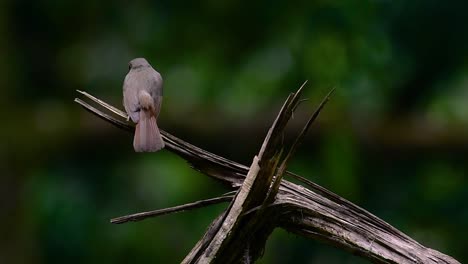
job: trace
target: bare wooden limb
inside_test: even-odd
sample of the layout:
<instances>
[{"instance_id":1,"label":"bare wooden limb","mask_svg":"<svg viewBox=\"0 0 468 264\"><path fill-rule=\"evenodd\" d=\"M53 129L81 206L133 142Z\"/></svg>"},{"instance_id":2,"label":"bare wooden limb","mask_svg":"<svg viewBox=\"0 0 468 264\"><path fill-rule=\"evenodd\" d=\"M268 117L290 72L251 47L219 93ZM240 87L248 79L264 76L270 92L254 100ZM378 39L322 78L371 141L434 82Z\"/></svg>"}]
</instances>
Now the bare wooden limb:
<instances>
[{"instance_id":1,"label":"bare wooden limb","mask_svg":"<svg viewBox=\"0 0 468 264\"><path fill-rule=\"evenodd\" d=\"M246 174L247 167L245 166L201 149L174 136L165 131L160 129L161 134L165 143L165 149L168 150L181 157L191 164L194 169L203 173L226 184L236 188L240 186ZM121 120L107 114L92 106L80 99L76 97L75 102L82 106L87 111L108 122L116 127L128 132L133 133L134 131L134 124L125 120Z\"/></svg>"},{"instance_id":2,"label":"bare wooden limb","mask_svg":"<svg viewBox=\"0 0 468 264\"><path fill-rule=\"evenodd\" d=\"M129 120L129 118L126 112L122 111L119 109L93 96L86 92L79 90L75 90L78 92L87 97L93 101L107 109L117 115L122 117L127 120Z\"/></svg>"},{"instance_id":3,"label":"bare wooden limb","mask_svg":"<svg viewBox=\"0 0 468 264\"><path fill-rule=\"evenodd\" d=\"M119 120L99 110L80 99L79 98L75 98L75 102L79 104L85 109L91 113L96 115L101 118L109 122L115 126L119 128L129 132L133 132L134 128L130 123ZM111 111L109 108L108 109Z\"/></svg>"},{"instance_id":4,"label":"bare wooden limb","mask_svg":"<svg viewBox=\"0 0 468 264\"><path fill-rule=\"evenodd\" d=\"M143 220L151 217L155 217L179 212L201 208L206 206L220 203L230 201L232 200L233 196L222 196L214 198L204 200L200 200L192 203L189 203L173 207L156 210L132 214L111 219L110 222L114 224L120 224L132 221L134 222Z\"/></svg>"},{"instance_id":5,"label":"bare wooden limb","mask_svg":"<svg viewBox=\"0 0 468 264\"><path fill-rule=\"evenodd\" d=\"M384 221L365 210L328 190L300 176L286 171L286 175L300 180L306 187L292 183L283 179L280 183L279 189L274 202L264 207L261 220L256 217L261 207L252 203L249 210L240 215L236 221L237 228L230 230L240 230L240 235L244 230L254 230L256 237L248 237L240 253L235 247L233 254L241 256L245 260L246 253L253 262L261 253L261 249L271 231L277 226L300 235L324 241L342 249L350 251L376 263L460 263L451 257L432 249L425 247ZM267 167L276 167L281 153L278 149L279 143L272 149L262 146L265 150L263 155L270 152L276 155L269 154L263 157L276 157L272 160L255 160L250 168L211 153L190 144L166 132L162 132L166 145L166 149L180 156L191 164L193 168L207 175L224 183L231 188L238 189L245 184L244 180L249 171L262 170L263 161ZM232 202L225 212L216 218L210 226L204 236L186 257L183 263L194 263L205 254L210 254L206 250L227 219L228 213L232 211ZM118 127L127 131L133 131L132 125L110 116L78 99L75 101L92 113ZM292 104L294 97L293 93L285 105ZM229 263L240 261L231 259L224 263ZM218 260L213 258L212 264ZM258 181L253 182L256 186Z\"/></svg>"},{"instance_id":6,"label":"bare wooden limb","mask_svg":"<svg viewBox=\"0 0 468 264\"><path fill-rule=\"evenodd\" d=\"M266 137L258 155L254 159L245 179L235 199L231 204L223 221L220 227L208 244L206 248L196 249L199 251L203 250L203 254L199 253L193 255L199 258L191 259L185 259L183 263L233 263L238 262L242 259L255 259L259 254L255 252L251 252L251 245L255 244L257 250L262 249L267 237L273 228L269 228L266 236L263 227L258 224L263 222L260 217L252 217L247 221L243 221L244 214L252 208L263 203L269 190L271 184L271 180L275 171L281 155L281 136L288 121L292 113L298 102L304 84L296 93L289 96L269 131ZM256 237L263 237L262 241L252 239L248 239L247 236Z\"/></svg>"}]
</instances>

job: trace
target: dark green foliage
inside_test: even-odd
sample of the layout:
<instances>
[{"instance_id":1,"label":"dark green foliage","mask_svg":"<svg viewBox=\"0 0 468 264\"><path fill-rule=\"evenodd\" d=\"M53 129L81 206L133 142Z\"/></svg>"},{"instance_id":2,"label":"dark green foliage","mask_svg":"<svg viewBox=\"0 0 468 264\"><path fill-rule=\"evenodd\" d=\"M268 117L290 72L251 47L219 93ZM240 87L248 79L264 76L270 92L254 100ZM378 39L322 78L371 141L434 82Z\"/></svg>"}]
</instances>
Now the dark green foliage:
<instances>
[{"instance_id":1,"label":"dark green foliage","mask_svg":"<svg viewBox=\"0 0 468 264\"><path fill-rule=\"evenodd\" d=\"M300 1L296 3L285 1L209 1L188 3L184 1L34 1L21 0L0 2L0 110L2 121L0 152L1 263L174 263L182 259L225 205L118 226L109 224L110 217L171 206L218 195L226 190L210 179L194 172L185 162L167 152L140 155L133 152L131 137L90 115L73 102L76 89L86 90L114 105L121 105L123 80L129 59L145 56L165 78L165 94L160 121L160 127L179 137L210 151L249 165L284 98L305 80L309 81L305 96L311 99L302 104L295 115L300 117L315 107L331 87L336 87L336 93L293 159L289 168L362 206L424 244L454 257L464 264L468 259L465 248L468 230L468 176L468 32L466 28L467 4L463 1L414 1L410 3L389 1ZM276 231L267 245L263 263L363 263L360 259L317 242ZM301 127L294 120L284 141L290 142Z\"/></svg>"}]
</instances>

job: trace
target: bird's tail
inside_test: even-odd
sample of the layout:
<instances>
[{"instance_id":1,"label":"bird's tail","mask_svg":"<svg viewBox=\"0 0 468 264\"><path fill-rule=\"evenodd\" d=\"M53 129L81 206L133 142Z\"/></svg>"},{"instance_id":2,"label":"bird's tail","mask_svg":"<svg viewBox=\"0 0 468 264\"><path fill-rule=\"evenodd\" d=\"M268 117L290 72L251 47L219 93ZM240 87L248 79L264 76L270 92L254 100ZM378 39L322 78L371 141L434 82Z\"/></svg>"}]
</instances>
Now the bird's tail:
<instances>
[{"instance_id":1,"label":"bird's tail","mask_svg":"<svg viewBox=\"0 0 468 264\"><path fill-rule=\"evenodd\" d=\"M133 145L136 152L155 152L165 147L163 140L156 122L156 118L151 110L141 109L139 121L136 125L136 127Z\"/></svg>"}]
</instances>

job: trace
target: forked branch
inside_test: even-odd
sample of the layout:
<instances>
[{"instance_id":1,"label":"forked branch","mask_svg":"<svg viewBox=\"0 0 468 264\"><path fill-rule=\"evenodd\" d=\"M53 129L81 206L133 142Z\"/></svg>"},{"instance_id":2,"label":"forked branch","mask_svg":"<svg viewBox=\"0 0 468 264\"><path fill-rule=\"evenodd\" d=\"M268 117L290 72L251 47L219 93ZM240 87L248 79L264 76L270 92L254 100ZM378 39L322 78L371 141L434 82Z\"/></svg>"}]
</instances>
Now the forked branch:
<instances>
[{"instance_id":1,"label":"forked branch","mask_svg":"<svg viewBox=\"0 0 468 264\"><path fill-rule=\"evenodd\" d=\"M194 169L225 184L228 188L237 190L236 196L225 196L176 207L137 214L114 220L119 223L204 206L213 202L232 200L226 211L214 220L203 237L186 257L182 263L237 263L245 260L254 261L261 255L265 242L273 229L279 227L296 234L325 241L339 248L350 251L376 263L460 263L451 257L432 249L425 247L384 221L356 205L320 186L298 175L286 171L287 164L304 134L318 115L324 104L311 117L286 157L283 157L283 148L280 137L299 102L304 84L298 91L289 96L268 133L258 155L253 160L252 165L248 167L211 153L188 143L166 132L161 131L168 150L188 161ZM79 99L74 100L87 110L121 129L134 133L133 124L126 121L126 114L118 109L84 92L80 93L106 110L102 111ZM297 185L281 178L283 174L299 180L306 186Z\"/></svg>"}]
</instances>

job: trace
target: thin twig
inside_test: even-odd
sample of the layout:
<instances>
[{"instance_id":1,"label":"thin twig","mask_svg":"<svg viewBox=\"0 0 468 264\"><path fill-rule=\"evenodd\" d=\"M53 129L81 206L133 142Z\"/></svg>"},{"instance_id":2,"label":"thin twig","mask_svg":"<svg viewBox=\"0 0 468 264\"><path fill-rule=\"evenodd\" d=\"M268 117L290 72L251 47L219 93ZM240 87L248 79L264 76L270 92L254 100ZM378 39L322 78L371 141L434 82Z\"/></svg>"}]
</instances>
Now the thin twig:
<instances>
[{"instance_id":1,"label":"thin twig","mask_svg":"<svg viewBox=\"0 0 468 264\"><path fill-rule=\"evenodd\" d=\"M174 213L205 207L209 205L217 204L219 203L231 201L233 197L232 195L228 196L222 196L210 199L202 200L173 207L156 210L138 213L119 217L111 219L110 222L114 224L120 224L132 221L134 222L143 220L147 218L154 217Z\"/></svg>"}]
</instances>

